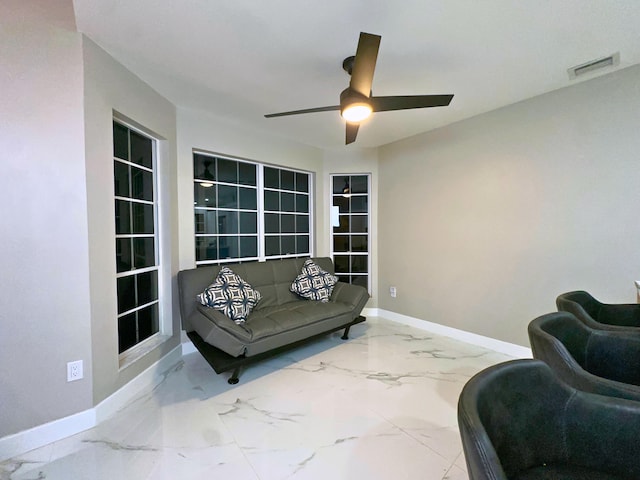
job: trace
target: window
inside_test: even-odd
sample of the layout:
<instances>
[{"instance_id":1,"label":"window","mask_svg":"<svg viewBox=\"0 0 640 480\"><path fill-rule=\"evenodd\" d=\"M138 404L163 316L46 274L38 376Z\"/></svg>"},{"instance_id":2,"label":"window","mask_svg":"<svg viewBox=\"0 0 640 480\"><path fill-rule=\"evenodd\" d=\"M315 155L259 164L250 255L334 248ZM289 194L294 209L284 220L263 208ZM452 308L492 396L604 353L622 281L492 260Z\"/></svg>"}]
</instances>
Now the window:
<instances>
[{"instance_id":1,"label":"window","mask_svg":"<svg viewBox=\"0 0 640 480\"><path fill-rule=\"evenodd\" d=\"M339 225L334 225L332 231L332 254L334 261L336 274L343 282L361 285L370 290L369 279L369 175L332 175L332 206L338 209L338 215Z\"/></svg>"},{"instance_id":2,"label":"window","mask_svg":"<svg viewBox=\"0 0 640 480\"><path fill-rule=\"evenodd\" d=\"M269 167L264 167L264 207L265 257L284 256L308 255L310 251L309 179L309 174L288 170Z\"/></svg>"},{"instance_id":3,"label":"window","mask_svg":"<svg viewBox=\"0 0 640 480\"><path fill-rule=\"evenodd\" d=\"M194 155L194 212L196 264L201 265L231 261L306 256L311 254L311 233L310 196L311 174L303 172L266 166L258 163L218 156L197 151Z\"/></svg>"},{"instance_id":4,"label":"window","mask_svg":"<svg viewBox=\"0 0 640 480\"><path fill-rule=\"evenodd\" d=\"M123 124L113 121L115 209L117 306L119 354L124 352L159 332L158 263L158 240L156 220L155 165L155 140Z\"/></svg>"},{"instance_id":5,"label":"window","mask_svg":"<svg viewBox=\"0 0 640 480\"><path fill-rule=\"evenodd\" d=\"M258 259L258 216L257 171L256 165L222 158L194 154L194 193L196 262L208 262L231 258L243 258Z\"/></svg>"}]
</instances>

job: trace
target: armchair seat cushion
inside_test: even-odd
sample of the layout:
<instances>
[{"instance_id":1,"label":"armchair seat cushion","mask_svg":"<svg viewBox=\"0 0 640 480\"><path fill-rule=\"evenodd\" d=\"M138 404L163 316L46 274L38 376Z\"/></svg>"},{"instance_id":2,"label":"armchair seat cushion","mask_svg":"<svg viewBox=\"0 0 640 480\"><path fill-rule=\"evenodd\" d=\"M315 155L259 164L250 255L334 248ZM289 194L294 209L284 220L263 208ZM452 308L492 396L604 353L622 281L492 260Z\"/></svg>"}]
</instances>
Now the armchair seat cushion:
<instances>
[{"instance_id":1,"label":"armchair seat cushion","mask_svg":"<svg viewBox=\"0 0 640 480\"><path fill-rule=\"evenodd\" d=\"M551 464L532 468L515 476L513 480L548 480L552 479L565 480L624 480L624 477L598 471L588 469L583 467L572 465L557 465Z\"/></svg>"}]
</instances>

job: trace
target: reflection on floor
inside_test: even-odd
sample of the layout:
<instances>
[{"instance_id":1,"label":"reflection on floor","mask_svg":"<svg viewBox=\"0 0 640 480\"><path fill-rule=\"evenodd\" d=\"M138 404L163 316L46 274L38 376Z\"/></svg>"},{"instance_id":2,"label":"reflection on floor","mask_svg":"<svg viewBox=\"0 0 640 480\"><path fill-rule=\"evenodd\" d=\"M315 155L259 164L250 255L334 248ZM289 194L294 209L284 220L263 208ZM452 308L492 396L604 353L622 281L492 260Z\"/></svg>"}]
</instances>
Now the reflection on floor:
<instances>
[{"instance_id":1,"label":"reflection on floor","mask_svg":"<svg viewBox=\"0 0 640 480\"><path fill-rule=\"evenodd\" d=\"M186 355L154 390L147 391L113 417L93 429L46 446L0 464L0 479L94 480L193 479L273 480L278 479L431 479L467 480L466 470L456 420L456 403L463 384L474 374L487 366L510 359L505 355L372 316L365 323L352 328L349 341L340 340L341 331L281 356L247 368L236 386L227 385L226 375L216 375L198 353Z\"/></svg>"}]
</instances>

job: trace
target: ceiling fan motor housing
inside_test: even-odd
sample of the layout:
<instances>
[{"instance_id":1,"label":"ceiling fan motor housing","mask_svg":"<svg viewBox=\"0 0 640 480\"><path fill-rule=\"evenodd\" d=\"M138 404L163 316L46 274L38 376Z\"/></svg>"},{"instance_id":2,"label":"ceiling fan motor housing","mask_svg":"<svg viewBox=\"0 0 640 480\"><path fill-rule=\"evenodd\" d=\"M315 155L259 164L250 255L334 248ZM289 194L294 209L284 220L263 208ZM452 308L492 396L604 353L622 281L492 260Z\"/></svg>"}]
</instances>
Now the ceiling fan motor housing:
<instances>
[{"instance_id":1,"label":"ceiling fan motor housing","mask_svg":"<svg viewBox=\"0 0 640 480\"><path fill-rule=\"evenodd\" d=\"M349 56L343 60L342 67L348 74L349 75L353 74L352 73L353 67L355 60L355 56Z\"/></svg>"},{"instance_id":2,"label":"ceiling fan motor housing","mask_svg":"<svg viewBox=\"0 0 640 480\"><path fill-rule=\"evenodd\" d=\"M360 106L365 106L371 109L370 98L348 87L340 93L340 110L342 115L345 110L349 107Z\"/></svg>"}]
</instances>

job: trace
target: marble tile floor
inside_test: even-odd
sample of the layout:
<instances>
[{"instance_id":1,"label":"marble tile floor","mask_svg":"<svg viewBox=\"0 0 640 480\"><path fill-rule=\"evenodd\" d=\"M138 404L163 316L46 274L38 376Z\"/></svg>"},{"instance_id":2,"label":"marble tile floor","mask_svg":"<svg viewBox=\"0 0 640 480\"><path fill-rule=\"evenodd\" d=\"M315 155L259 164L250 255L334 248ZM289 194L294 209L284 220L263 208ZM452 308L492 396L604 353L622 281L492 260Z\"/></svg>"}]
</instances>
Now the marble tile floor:
<instances>
[{"instance_id":1,"label":"marble tile floor","mask_svg":"<svg viewBox=\"0 0 640 480\"><path fill-rule=\"evenodd\" d=\"M92 429L0 463L0 480L96 480L225 479L242 480L391 479L468 480L457 427L456 410L458 396L465 382L484 367L510 359L506 355L373 316L366 322L352 328L349 341L340 340L341 331L245 369L235 387L226 383L227 375L216 375L198 352L187 355L168 372L162 383L145 391L114 416Z\"/></svg>"}]
</instances>

